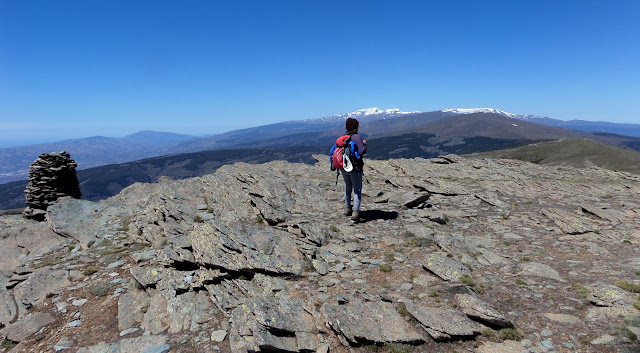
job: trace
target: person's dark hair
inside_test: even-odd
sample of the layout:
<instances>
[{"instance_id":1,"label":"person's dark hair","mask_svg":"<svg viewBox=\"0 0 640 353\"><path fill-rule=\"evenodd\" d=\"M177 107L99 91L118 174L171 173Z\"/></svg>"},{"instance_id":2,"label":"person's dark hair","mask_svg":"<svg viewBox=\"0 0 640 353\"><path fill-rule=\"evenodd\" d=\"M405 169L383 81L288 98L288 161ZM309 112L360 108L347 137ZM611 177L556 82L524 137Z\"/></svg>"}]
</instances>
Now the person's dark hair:
<instances>
[{"instance_id":1,"label":"person's dark hair","mask_svg":"<svg viewBox=\"0 0 640 353\"><path fill-rule=\"evenodd\" d=\"M358 129L359 125L359 121L353 118L348 118L346 121L346 128L347 132L356 133Z\"/></svg>"}]
</instances>

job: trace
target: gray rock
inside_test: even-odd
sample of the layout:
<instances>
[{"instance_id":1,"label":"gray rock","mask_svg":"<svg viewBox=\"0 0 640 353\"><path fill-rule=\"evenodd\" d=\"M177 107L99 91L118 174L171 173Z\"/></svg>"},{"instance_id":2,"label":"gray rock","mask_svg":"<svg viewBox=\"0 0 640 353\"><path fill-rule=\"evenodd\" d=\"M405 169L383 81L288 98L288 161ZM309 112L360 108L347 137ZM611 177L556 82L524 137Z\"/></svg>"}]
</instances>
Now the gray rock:
<instances>
[{"instance_id":1,"label":"gray rock","mask_svg":"<svg viewBox=\"0 0 640 353\"><path fill-rule=\"evenodd\" d=\"M458 305L464 313L472 319L491 326L505 328L514 327L513 323L507 319L488 304L474 296L469 294L456 294L455 299Z\"/></svg>"},{"instance_id":2,"label":"gray rock","mask_svg":"<svg viewBox=\"0 0 640 353\"><path fill-rule=\"evenodd\" d=\"M447 341L455 339L467 338L471 338L480 334L484 326L471 320L464 314L455 310L449 309L433 308L423 307L409 302L405 304L409 314L415 318L423 327L432 338L437 341Z\"/></svg>"},{"instance_id":3,"label":"gray rock","mask_svg":"<svg viewBox=\"0 0 640 353\"><path fill-rule=\"evenodd\" d=\"M570 213L566 211L559 209L546 209L541 212L554 222L564 233L569 234L583 234L588 232L592 232L595 228L587 220L580 217L576 214Z\"/></svg>"},{"instance_id":4,"label":"gray rock","mask_svg":"<svg viewBox=\"0 0 640 353\"><path fill-rule=\"evenodd\" d=\"M0 331L0 337L5 337L9 340L16 342L21 342L37 332L44 327L56 321L52 314L39 312L38 313L34 313L27 316L14 323L10 324L1 330Z\"/></svg>"},{"instance_id":5,"label":"gray rock","mask_svg":"<svg viewBox=\"0 0 640 353\"><path fill-rule=\"evenodd\" d=\"M565 280L561 278L558 272L549 266L545 264L534 262L526 262L520 265L522 270L521 273L523 275L527 275L540 277L552 279L557 281L564 282Z\"/></svg>"},{"instance_id":6,"label":"gray rock","mask_svg":"<svg viewBox=\"0 0 640 353\"><path fill-rule=\"evenodd\" d=\"M602 283L596 283L588 287L589 291L587 298L591 303L597 306L611 307L622 306L632 304L632 301L629 297L627 292L616 286Z\"/></svg>"},{"instance_id":7,"label":"gray rock","mask_svg":"<svg viewBox=\"0 0 640 353\"><path fill-rule=\"evenodd\" d=\"M73 300L72 303L73 306L78 307L83 306L87 301L87 299L81 299L77 300Z\"/></svg>"},{"instance_id":8,"label":"gray rock","mask_svg":"<svg viewBox=\"0 0 640 353\"><path fill-rule=\"evenodd\" d=\"M46 218L51 229L56 233L66 237L76 239L85 250L95 243L98 239L99 230L106 220L101 219L103 212L103 205L85 200L81 200L68 197L60 198L55 204L48 207Z\"/></svg>"},{"instance_id":9,"label":"gray rock","mask_svg":"<svg viewBox=\"0 0 640 353\"><path fill-rule=\"evenodd\" d=\"M418 331L417 331L398 314L392 304L384 302L351 302L343 305L324 304L321 309L326 318L328 325L336 332L342 335L349 344L357 345L369 342L380 343L407 343L416 344L425 341Z\"/></svg>"},{"instance_id":10,"label":"gray rock","mask_svg":"<svg viewBox=\"0 0 640 353\"><path fill-rule=\"evenodd\" d=\"M141 267L131 267L130 272L134 277L139 284L144 288L146 288L159 282L163 277L163 268Z\"/></svg>"},{"instance_id":11,"label":"gray rock","mask_svg":"<svg viewBox=\"0 0 640 353\"><path fill-rule=\"evenodd\" d=\"M211 335L211 341L218 343L223 342L227 335L227 331L225 330L215 330L217 331L213 331Z\"/></svg>"},{"instance_id":12,"label":"gray rock","mask_svg":"<svg viewBox=\"0 0 640 353\"><path fill-rule=\"evenodd\" d=\"M428 255L423 262L423 267L440 278L446 281L453 281L451 282L459 281L461 276L466 275L470 275L470 270L465 266L441 253L433 253Z\"/></svg>"},{"instance_id":13,"label":"gray rock","mask_svg":"<svg viewBox=\"0 0 640 353\"><path fill-rule=\"evenodd\" d=\"M191 236L195 258L198 263L207 266L220 267L230 271L264 271L273 273L297 275L302 274L302 255L298 252L295 240L290 233L272 228L260 227L252 227L236 229L232 229L212 223L202 224L195 228Z\"/></svg>"},{"instance_id":14,"label":"gray rock","mask_svg":"<svg viewBox=\"0 0 640 353\"><path fill-rule=\"evenodd\" d=\"M123 294L118 299L118 329L123 330L139 326L142 322L145 313L149 307L150 303L149 295L143 291L134 290Z\"/></svg>"},{"instance_id":15,"label":"gray rock","mask_svg":"<svg viewBox=\"0 0 640 353\"><path fill-rule=\"evenodd\" d=\"M75 320L68 323L67 326L72 328L81 326L83 322L82 320L78 319L79 320Z\"/></svg>"},{"instance_id":16,"label":"gray rock","mask_svg":"<svg viewBox=\"0 0 640 353\"><path fill-rule=\"evenodd\" d=\"M110 263L106 268L108 269L108 270L123 266L126 262L127 261L121 260Z\"/></svg>"},{"instance_id":17,"label":"gray rock","mask_svg":"<svg viewBox=\"0 0 640 353\"><path fill-rule=\"evenodd\" d=\"M4 289L0 289L0 325L7 326L18 318L18 309L12 292Z\"/></svg>"},{"instance_id":18,"label":"gray rock","mask_svg":"<svg viewBox=\"0 0 640 353\"><path fill-rule=\"evenodd\" d=\"M21 294L27 302L34 305L40 303L51 293L57 290L72 285L68 278L68 271L64 270L54 270L49 267L42 267L33 272L27 280L19 284L15 289L15 291Z\"/></svg>"},{"instance_id":19,"label":"gray rock","mask_svg":"<svg viewBox=\"0 0 640 353\"><path fill-rule=\"evenodd\" d=\"M316 336L317 330L313 316L303 306L301 301L294 299L257 297L232 311L232 321L235 329L245 342L250 342L260 350L273 350L294 352L305 351L315 351L319 343ZM234 338L231 334L230 339L233 345ZM249 350L254 349L249 346Z\"/></svg>"}]
</instances>

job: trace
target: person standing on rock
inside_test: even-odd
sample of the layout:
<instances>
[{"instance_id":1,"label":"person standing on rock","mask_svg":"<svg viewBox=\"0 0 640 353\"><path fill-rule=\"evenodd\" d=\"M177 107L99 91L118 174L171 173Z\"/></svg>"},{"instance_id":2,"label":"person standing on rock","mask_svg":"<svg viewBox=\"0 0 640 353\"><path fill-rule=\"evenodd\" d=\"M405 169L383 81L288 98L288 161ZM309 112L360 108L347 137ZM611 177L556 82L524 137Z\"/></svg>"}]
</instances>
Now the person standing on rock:
<instances>
[{"instance_id":1,"label":"person standing on rock","mask_svg":"<svg viewBox=\"0 0 640 353\"><path fill-rule=\"evenodd\" d=\"M364 164L363 157L367 151L367 143L358 132L359 126L358 120L349 117L346 121L346 134L350 136L350 139L354 144L355 151L360 158L353 158L352 162L353 166L352 170L348 172L343 169L341 171L345 184L345 216L351 216L351 220L358 222L363 220L360 217L360 207L362 199L362 190L363 168ZM353 203L352 209L351 200L352 190L354 194Z\"/></svg>"}]
</instances>

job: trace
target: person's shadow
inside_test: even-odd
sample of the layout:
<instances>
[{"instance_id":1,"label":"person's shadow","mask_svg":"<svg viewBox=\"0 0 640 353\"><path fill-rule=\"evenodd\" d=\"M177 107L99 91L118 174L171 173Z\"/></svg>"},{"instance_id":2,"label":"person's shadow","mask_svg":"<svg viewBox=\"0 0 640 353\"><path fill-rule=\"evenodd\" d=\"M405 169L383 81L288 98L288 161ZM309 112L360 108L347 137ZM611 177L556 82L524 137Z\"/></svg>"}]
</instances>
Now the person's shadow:
<instances>
[{"instance_id":1,"label":"person's shadow","mask_svg":"<svg viewBox=\"0 0 640 353\"><path fill-rule=\"evenodd\" d=\"M365 222L376 220L390 220L398 218L398 212L393 211L371 210L362 210L359 215L361 219Z\"/></svg>"}]
</instances>

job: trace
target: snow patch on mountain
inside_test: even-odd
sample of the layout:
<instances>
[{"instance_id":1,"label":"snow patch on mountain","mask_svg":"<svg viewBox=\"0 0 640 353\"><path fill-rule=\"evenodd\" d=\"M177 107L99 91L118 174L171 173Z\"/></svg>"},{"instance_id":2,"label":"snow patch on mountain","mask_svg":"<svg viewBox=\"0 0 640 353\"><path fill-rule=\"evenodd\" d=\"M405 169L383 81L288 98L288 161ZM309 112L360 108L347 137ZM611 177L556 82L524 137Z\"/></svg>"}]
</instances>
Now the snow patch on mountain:
<instances>
[{"instance_id":1,"label":"snow patch on mountain","mask_svg":"<svg viewBox=\"0 0 640 353\"><path fill-rule=\"evenodd\" d=\"M477 113L491 113L501 115L507 117L525 121L541 119L548 119L548 117L538 116L534 115L530 115L516 114L493 108L453 108L449 109L445 109L441 110L442 112L455 114L456 115L468 114Z\"/></svg>"},{"instance_id":2,"label":"snow patch on mountain","mask_svg":"<svg viewBox=\"0 0 640 353\"><path fill-rule=\"evenodd\" d=\"M380 109L376 107L361 109L353 112L320 118L307 119L304 121L323 122L329 122L343 120L350 118L354 118L360 121L364 121L383 120L389 118L396 118L405 115L421 113L418 111L403 111L397 108L385 109Z\"/></svg>"}]
</instances>

